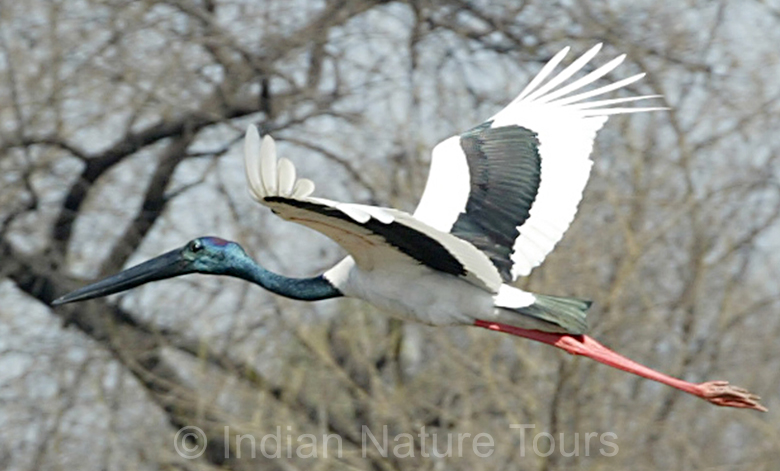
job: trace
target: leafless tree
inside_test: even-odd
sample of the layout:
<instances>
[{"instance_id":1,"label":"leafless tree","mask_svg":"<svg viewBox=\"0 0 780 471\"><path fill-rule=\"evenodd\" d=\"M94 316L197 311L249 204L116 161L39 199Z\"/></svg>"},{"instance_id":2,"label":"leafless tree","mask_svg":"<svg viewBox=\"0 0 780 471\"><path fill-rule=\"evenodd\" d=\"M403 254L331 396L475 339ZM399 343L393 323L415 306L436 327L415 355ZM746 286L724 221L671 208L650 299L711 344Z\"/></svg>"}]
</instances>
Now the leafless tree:
<instances>
[{"instance_id":1,"label":"leafless tree","mask_svg":"<svg viewBox=\"0 0 780 471\"><path fill-rule=\"evenodd\" d=\"M780 454L780 356L778 304L779 129L780 7L769 1L607 2L485 1L271 0L37 1L0 3L0 467L14 469L532 469L774 469ZM553 255L521 285L539 291L594 299L590 323L594 337L635 359L690 380L721 377L763 394L769 414L719 409L678 392L527 341L470 329L434 329L395 321L361 303L345 300L308 304L278 298L237 280L194 275L147 286L121 296L52 309L52 299L91 280L209 233L236 240L271 269L300 277L325 269L342 255L335 245L304 228L280 221L247 198L239 144L249 122L280 140L280 151L317 182L321 195L412 209L425 181L430 148L441 139L480 122L512 98L549 57L567 44L579 52L603 40L609 53L629 53L624 73L648 72L635 92L657 94L668 111L611 120L596 142L594 171L577 220ZM207 439L183 440L183 427L198 427ZM386 454L364 432L381 441L385 426L390 440ZM183 456L208 442L204 453L193 460ZM473 448L479 433L493 445Z\"/></svg>"}]
</instances>

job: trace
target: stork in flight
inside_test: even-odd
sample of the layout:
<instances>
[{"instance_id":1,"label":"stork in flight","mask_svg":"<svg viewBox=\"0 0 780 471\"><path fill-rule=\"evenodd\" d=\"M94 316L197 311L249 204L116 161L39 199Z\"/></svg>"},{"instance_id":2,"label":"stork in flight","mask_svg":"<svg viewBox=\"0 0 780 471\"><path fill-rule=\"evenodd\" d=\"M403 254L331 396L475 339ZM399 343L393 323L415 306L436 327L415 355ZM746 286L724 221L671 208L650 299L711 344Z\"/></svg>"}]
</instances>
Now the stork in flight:
<instances>
[{"instance_id":1,"label":"stork in flight","mask_svg":"<svg viewBox=\"0 0 780 471\"><path fill-rule=\"evenodd\" d=\"M585 67L601 48L600 43L545 82L569 51L567 47L552 58L517 98L487 121L463 133L444 140L433 149L430 172L425 191L414 214L390 208L338 202L311 196L315 186L309 179L297 178L294 165L286 158L277 159L274 140L268 135L261 141L257 129L250 125L245 138L246 175L252 197L282 218L308 226L333 239L350 254L319 277L290 278L270 272L255 262L238 244L215 237L200 237L179 248L56 299L54 305L95 298L127 290L145 283L191 273L226 275L244 279L285 297L310 301L346 296L363 299L402 318L436 326L472 325L536 340L676 388L717 405L766 411L755 395L721 380L697 384L670 377L625 358L585 334L588 301L526 292L511 285L520 276L526 276L550 253L573 219L593 162L589 158L596 134L610 115L644 112L660 108L622 107L627 103L655 97L643 96L591 100L640 80L643 73L597 88L587 87L616 68L626 56L622 55L576 80L570 78Z\"/></svg>"}]
</instances>

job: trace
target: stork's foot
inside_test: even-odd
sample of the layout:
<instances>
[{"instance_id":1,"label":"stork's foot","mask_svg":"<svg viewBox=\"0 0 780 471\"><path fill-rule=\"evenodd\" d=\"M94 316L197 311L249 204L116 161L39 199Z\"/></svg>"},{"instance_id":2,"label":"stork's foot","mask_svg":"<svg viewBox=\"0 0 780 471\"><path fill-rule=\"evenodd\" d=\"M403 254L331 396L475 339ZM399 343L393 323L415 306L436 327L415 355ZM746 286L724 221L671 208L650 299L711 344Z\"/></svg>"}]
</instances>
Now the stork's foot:
<instances>
[{"instance_id":1,"label":"stork's foot","mask_svg":"<svg viewBox=\"0 0 780 471\"><path fill-rule=\"evenodd\" d=\"M699 396L709 402L719 406L741 408L758 410L764 412L769 410L759 403L760 397L751 393L745 389L731 385L726 381L711 381L709 382L701 383L697 385L701 392Z\"/></svg>"}]
</instances>

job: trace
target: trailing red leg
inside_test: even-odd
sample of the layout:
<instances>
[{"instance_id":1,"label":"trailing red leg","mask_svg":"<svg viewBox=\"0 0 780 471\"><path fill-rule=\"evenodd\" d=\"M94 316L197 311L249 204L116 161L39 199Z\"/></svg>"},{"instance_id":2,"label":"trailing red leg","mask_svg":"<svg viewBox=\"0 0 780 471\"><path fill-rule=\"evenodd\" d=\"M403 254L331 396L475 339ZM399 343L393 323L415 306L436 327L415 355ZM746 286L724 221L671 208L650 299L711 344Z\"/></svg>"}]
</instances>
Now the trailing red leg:
<instances>
[{"instance_id":1,"label":"trailing red leg","mask_svg":"<svg viewBox=\"0 0 780 471\"><path fill-rule=\"evenodd\" d=\"M474 325L491 330L503 332L548 344L562 349L573 355L582 355L607 365L665 384L701 398L719 406L754 409L761 411L768 410L758 402L760 397L750 393L746 390L732 385L725 381L713 381L695 384L666 375L631 360L609 349L591 337L584 335L576 335L557 333L551 333L515 327L499 323L477 320Z\"/></svg>"}]
</instances>

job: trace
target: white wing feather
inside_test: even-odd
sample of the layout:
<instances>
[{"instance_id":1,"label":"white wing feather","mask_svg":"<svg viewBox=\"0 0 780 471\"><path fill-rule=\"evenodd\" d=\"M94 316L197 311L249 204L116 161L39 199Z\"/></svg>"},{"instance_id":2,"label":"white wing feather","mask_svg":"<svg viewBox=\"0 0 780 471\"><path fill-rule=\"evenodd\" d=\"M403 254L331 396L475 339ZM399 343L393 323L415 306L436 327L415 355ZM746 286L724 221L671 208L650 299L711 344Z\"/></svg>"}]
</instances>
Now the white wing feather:
<instances>
[{"instance_id":1,"label":"white wing feather","mask_svg":"<svg viewBox=\"0 0 780 471\"><path fill-rule=\"evenodd\" d=\"M250 125L247 130L244 143L245 159L245 173L250 193L255 200L262 203L265 197L272 196L279 196L303 199L309 196L314 190L314 183L307 179L296 179L296 170L293 163L289 159L283 158L277 160L275 141L267 134L261 142L258 130L254 125Z\"/></svg>"},{"instance_id":2,"label":"white wing feather","mask_svg":"<svg viewBox=\"0 0 780 471\"><path fill-rule=\"evenodd\" d=\"M568 47L556 54L520 94L511 103L488 120L493 128L514 125L529 129L537 134L541 159L540 184L528 218L518 228L519 234L512 248L512 278L528 275L549 254L568 228L574 217L593 163L589 158L597 132L611 115L633 113L664 109L657 107L628 108L612 106L657 97L652 95L585 101L625 87L641 79L645 74L640 74L591 90L582 90L618 67L626 57L622 55L567 85L566 81L583 69L602 47L598 44L548 81L544 83L568 52ZM440 142L433 151L430 174L425 190L414 216L442 231L450 231L461 213L465 212L467 199L463 194L470 188L468 171L465 167L466 155L459 145L460 139L456 136Z\"/></svg>"}]
</instances>

